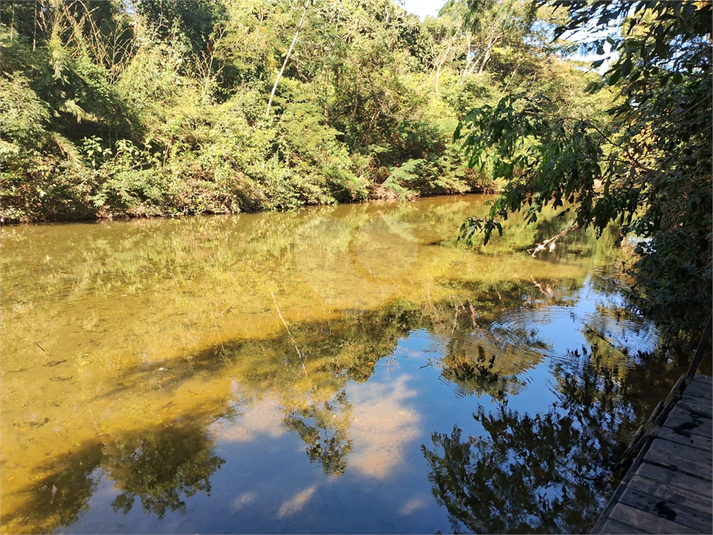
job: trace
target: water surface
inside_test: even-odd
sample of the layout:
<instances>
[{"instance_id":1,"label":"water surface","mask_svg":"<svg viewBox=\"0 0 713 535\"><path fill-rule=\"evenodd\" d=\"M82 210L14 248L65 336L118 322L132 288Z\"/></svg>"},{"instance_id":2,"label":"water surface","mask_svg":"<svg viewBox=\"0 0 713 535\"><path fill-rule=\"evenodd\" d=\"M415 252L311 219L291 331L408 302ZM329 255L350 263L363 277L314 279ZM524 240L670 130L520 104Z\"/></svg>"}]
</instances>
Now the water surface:
<instances>
[{"instance_id":1,"label":"water surface","mask_svg":"<svg viewBox=\"0 0 713 535\"><path fill-rule=\"evenodd\" d=\"M237 216L1 228L2 255L0 517L3 533L293 533L586 532L612 491L612 468L621 447L682 372L683 363L656 349L656 330L626 312L611 273L621 259L609 231L598 242L586 233L571 233L554 251L533 259L526 249L557 232L565 222L549 217L528 228L516 216L488 247L469 250L452 242L464 216L485 213L484 196L428 199L406 204L370 204Z\"/></svg>"}]
</instances>

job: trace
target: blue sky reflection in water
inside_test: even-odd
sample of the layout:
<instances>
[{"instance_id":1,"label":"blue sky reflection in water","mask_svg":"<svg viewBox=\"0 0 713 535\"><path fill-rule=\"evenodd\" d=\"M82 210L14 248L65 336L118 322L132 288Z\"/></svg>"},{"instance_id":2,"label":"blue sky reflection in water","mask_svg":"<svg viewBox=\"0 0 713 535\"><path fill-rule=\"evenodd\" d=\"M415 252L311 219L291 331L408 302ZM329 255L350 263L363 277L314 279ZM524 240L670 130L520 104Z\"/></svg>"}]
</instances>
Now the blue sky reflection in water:
<instances>
[{"instance_id":1,"label":"blue sky reflection in water","mask_svg":"<svg viewBox=\"0 0 713 535\"><path fill-rule=\"evenodd\" d=\"M467 214L485 210L482 196L422 200L410 204L344 206L296 213L87 225L56 225L3 229L3 410L2 521L6 532L117 533L428 533L461 530L480 532L585 532L613 488L608 477L620 445L647 416L686 364L667 353L641 354L656 349L656 331L623 310L610 270L620 259L607 234L600 243L583 233L569 235L556 251L534 260L526 247L552 234L560 223L546 218L530 229L515 218L504 236L484 249L468 250L451 242L458 222Z\"/></svg>"}]
</instances>

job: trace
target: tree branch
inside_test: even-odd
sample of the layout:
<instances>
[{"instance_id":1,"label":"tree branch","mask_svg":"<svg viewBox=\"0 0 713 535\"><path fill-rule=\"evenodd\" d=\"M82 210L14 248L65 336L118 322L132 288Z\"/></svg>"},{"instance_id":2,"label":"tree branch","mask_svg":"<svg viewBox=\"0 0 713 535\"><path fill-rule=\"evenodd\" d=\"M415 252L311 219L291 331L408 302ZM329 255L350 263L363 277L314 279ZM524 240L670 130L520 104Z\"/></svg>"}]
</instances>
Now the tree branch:
<instances>
[{"instance_id":1,"label":"tree branch","mask_svg":"<svg viewBox=\"0 0 713 535\"><path fill-rule=\"evenodd\" d=\"M309 2L305 2L303 8L303 12L296 31L291 44L271 92L266 110L265 118L268 118L271 106L277 86L283 74L288 61L292 52L304 20Z\"/></svg>"},{"instance_id":2,"label":"tree branch","mask_svg":"<svg viewBox=\"0 0 713 535\"><path fill-rule=\"evenodd\" d=\"M555 250L557 241L564 237L571 232L580 228L581 228L581 225L574 225L566 229L565 229L556 235L545 240L541 243L536 245L533 249L528 249L528 254L529 252L533 258L536 254L546 249L550 252Z\"/></svg>"}]
</instances>

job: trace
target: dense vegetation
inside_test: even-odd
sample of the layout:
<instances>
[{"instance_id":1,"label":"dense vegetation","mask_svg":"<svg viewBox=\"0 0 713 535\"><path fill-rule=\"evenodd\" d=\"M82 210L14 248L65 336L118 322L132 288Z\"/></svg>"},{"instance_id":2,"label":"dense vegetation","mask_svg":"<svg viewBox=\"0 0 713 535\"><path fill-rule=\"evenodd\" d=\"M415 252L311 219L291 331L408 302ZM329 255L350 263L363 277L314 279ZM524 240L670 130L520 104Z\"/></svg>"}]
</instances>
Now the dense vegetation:
<instances>
[{"instance_id":1,"label":"dense vegetation","mask_svg":"<svg viewBox=\"0 0 713 535\"><path fill-rule=\"evenodd\" d=\"M619 223L622 237L631 234L641 240L637 246L638 260L632 272L636 280L629 295L641 310L674 334L687 331L698 334L711 310L711 242L712 228L711 149L713 145L711 47L712 3L689 0L639 1L540 0L565 13L567 22L556 29L555 35L587 28L598 36L589 46L603 55L607 42L616 54L607 74L607 83L617 89L617 98L604 120L572 114L544 95L529 93L507 95L494 106L487 104L469 112L456 130L462 136L472 164L488 165L494 175L508 184L486 218L470 218L461 229L462 237L471 242L477 231L484 231L486 241L494 230L502 231L502 222L510 213L525 210L527 219L535 222L542 207L549 204L557 208L568 202L576 214L576 227L591 227L600 233L612 222ZM470 1L474 13L482 3ZM545 245L555 247L556 236Z\"/></svg>"},{"instance_id":2,"label":"dense vegetation","mask_svg":"<svg viewBox=\"0 0 713 535\"><path fill-rule=\"evenodd\" d=\"M110 217L219 213L290 208L306 205L493 189L490 173L471 170L451 136L459 118L474 106L497 102L503 95L525 90L542 94L577 116L594 116L606 93L585 94L585 87L602 83L597 73L586 74L561 58L561 51L550 44L555 21L551 10L535 9L523 0L485 2L475 18L465 2L451 2L437 19L419 20L391 0L263 0L174 2L169 0L77 0L64 2L41 0L36 2L6 1L1 4L3 72L0 81L2 222Z\"/></svg>"}]
</instances>

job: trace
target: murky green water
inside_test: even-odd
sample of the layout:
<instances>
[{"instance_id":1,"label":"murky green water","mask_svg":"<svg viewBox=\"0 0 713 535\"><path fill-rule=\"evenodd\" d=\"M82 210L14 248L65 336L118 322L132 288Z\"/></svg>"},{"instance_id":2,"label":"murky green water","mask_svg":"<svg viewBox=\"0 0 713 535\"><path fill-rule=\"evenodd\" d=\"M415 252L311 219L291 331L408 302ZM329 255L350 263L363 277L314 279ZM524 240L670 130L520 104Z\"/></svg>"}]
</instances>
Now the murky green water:
<instances>
[{"instance_id":1,"label":"murky green water","mask_svg":"<svg viewBox=\"0 0 713 535\"><path fill-rule=\"evenodd\" d=\"M482 196L430 199L408 204L368 204L280 214L4 228L0 230L2 271L0 503L2 532L133 533L385 533L586 531L613 489L609 474L618 448L645 418L683 370L662 352L644 357L657 345L654 329L621 311L622 301L609 276L619 254L606 234L598 243L586 234L570 234L558 249L535 260L525 249L556 232L559 223L545 219L535 229L513 219L504 237L475 252L452 244L453 235L465 215L485 212Z\"/></svg>"}]
</instances>

